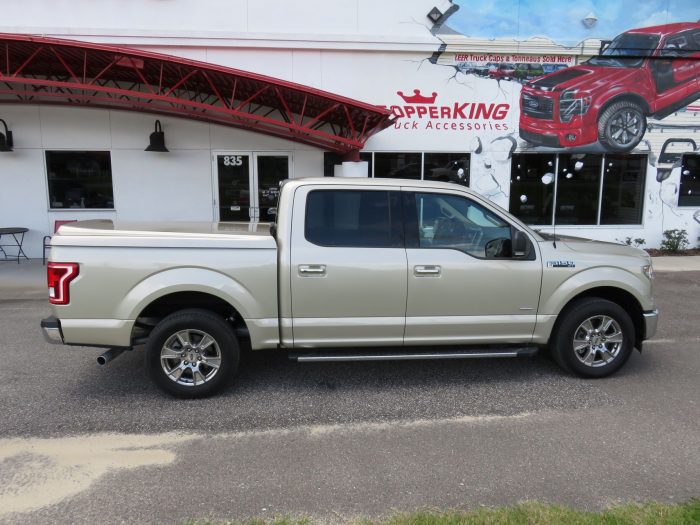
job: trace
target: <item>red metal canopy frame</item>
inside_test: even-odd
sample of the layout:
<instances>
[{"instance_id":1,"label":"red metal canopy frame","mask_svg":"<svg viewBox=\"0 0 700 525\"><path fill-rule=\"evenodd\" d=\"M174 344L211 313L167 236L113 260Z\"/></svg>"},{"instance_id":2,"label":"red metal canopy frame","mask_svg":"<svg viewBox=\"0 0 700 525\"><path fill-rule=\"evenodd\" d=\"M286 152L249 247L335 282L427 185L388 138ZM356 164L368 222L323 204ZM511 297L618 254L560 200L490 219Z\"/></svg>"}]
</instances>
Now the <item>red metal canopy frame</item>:
<instances>
[{"instance_id":1,"label":"red metal canopy frame","mask_svg":"<svg viewBox=\"0 0 700 525\"><path fill-rule=\"evenodd\" d=\"M368 138L391 124L390 114L386 109L309 87L262 75L188 59L122 47L59 39L0 33L0 103L53 104L137 111L188 118L245 129L315 146L343 154L350 154L361 149Z\"/></svg>"}]
</instances>

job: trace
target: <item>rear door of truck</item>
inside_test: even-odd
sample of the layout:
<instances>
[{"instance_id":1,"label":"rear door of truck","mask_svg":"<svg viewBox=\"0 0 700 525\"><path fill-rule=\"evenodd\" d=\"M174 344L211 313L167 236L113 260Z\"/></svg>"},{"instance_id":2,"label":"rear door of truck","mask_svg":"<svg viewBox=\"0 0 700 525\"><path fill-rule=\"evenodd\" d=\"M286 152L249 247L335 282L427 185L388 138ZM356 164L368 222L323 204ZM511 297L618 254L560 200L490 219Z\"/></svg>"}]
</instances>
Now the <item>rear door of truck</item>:
<instances>
[{"instance_id":1,"label":"rear door of truck","mask_svg":"<svg viewBox=\"0 0 700 525\"><path fill-rule=\"evenodd\" d=\"M403 228L401 218L401 192L395 187L374 186L360 189L356 186L305 185L296 189L293 203L290 274L294 348L363 345L402 345L404 333L407 291L407 259L403 241Z\"/></svg>"}]
</instances>

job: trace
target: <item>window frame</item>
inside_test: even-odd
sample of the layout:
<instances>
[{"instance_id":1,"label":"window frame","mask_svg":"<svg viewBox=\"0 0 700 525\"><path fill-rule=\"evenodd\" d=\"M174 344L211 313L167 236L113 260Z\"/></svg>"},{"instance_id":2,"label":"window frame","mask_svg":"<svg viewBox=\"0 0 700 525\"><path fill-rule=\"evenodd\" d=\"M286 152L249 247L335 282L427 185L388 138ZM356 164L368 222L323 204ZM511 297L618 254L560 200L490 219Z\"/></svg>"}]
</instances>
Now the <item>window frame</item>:
<instances>
[{"instance_id":1,"label":"window frame","mask_svg":"<svg viewBox=\"0 0 700 525\"><path fill-rule=\"evenodd\" d=\"M46 191L47 207L48 212L53 213L60 213L64 212L73 213L96 212L116 212L115 186L114 181L114 173L112 165L112 150L106 149L90 149L82 148L80 149L43 149L44 178ZM52 153L109 153L109 165L111 182L113 207L88 208L52 207L51 190L49 179L49 169L48 154Z\"/></svg>"},{"instance_id":2,"label":"window frame","mask_svg":"<svg viewBox=\"0 0 700 525\"><path fill-rule=\"evenodd\" d=\"M304 210L304 220L303 224L304 236L305 241L314 246L326 248L339 248L346 249L350 248L361 249L405 249L405 235L403 225L403 207L401 204L401 191L384 188L371 189L333 188L317 188L309 190L305 195ZM309 211L310 208L308 204L312 194L321 192L350 193L377 193L379 192L387 194L389 214L389 221L390 245L384 246L342 245L335 245L323 244L310 239L308 235ZM395 197L392 201L392 196Z\"/></svg>"},{"instance_id":3,"label":"window frame","mask_svg":"<svg viewBox=\"0 0 700 525\"><path fill-rule=\"evenodd\" d=\"M435 250L452 250L478 260L487 261L530 261L537 260L536 251L531 237L526 231L519 228L495 210L461 192L449 192L427 189L412 189L402 192L404 239L406 249ZM464 199L485 209L499 218L509 226L511 237L511 244L515 236L516 231L521 231L528 240L526 255L519 257L512 256L508 257L481 257L454 247L428 247L420 246L418 215L416 209L416 198L417 194L426 194L447 195Z\"/></svg>"}]
</instances>

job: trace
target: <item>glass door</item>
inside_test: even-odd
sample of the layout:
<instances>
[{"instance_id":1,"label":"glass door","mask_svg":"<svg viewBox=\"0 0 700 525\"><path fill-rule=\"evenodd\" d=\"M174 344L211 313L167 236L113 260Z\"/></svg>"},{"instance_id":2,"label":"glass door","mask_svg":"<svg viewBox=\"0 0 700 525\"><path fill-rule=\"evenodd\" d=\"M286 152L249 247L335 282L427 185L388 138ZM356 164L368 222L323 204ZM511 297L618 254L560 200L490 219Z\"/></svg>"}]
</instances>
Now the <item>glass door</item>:
<instances>
[{"instance_id":1,"label":"glass door","mask_svg":"<svg viewBox=\"0 0 700 525\"><path fill-rule=\"evenodd\" d=\"M252 189L254 185L251 167L252 153L233 152L235 153L223 153L215 155L215 217L216 221L243 221L247 222L255 218L254 195Z\"/></svg>"},{"instance_id":2,"label":"glass door","mask_svg":"<svg viewBox=\"0 0 700 525\"><path fill-rule=\"evenodd\" d=\"M280 182L290 177L291 154L274 152L216 152L214 156L214 220L219 221L251 221L274 222L276 218Z\"/></svg>"},{"instance_id":3,"label":"glass door","mask_svg":"<svg viewBox=\"0 0 700 525\"><path fill-rule=\"evenodd\" d=\"M286 153L255 153L256 181L256 214L255 218L264 222L274 222L276 218L279 193L279 185L281 181L290 177L290 155Z\"/></svg>"}]
</instances>

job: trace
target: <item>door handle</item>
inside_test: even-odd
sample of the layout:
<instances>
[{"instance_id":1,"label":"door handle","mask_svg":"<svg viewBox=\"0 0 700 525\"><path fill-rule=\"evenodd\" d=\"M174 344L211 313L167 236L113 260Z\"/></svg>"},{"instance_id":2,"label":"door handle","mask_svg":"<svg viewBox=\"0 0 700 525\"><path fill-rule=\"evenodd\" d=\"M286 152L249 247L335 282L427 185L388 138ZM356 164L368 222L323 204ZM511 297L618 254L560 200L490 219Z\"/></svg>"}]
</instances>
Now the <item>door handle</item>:
<instances>
[{"instance_id":1,"label":"door handle","mask_svg":"<svg viewBox=\"0 0 700 525\"><path fill-rule=\"evenodd\" d=\"M417 266L414 266L414 275L419 276L439 276L441 273L441 267L438 265L421 265Z\"/></svg>"},{"instance_id":2,"label":"door handle","mask_svg":"<svg viewBox=\"0 0 700 525\"><path fill-rule=\"evenodd\" d=\"M298 266L298 271L301 276L322 276L326 274L326 265L318 264L305 264Z\"/></svg>"}]
</instances>

